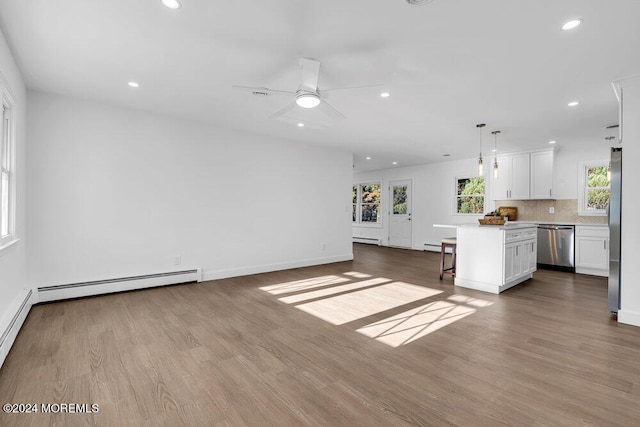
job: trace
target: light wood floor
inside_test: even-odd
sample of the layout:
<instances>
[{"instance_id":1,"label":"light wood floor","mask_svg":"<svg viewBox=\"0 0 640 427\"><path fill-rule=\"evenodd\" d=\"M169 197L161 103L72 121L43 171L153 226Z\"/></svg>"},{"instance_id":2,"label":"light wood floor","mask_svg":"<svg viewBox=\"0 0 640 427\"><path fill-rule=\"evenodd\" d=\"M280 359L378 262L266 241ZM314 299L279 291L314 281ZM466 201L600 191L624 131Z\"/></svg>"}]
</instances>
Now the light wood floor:
<instances>
[{"instance_id":1,"label":"light wood floor","mask_svg":"<svg viewBox=\"0 0 640 427\"><path fill-rule=\"evenodd\" d=\"M355 261L217 281L164 287L34 306L0 372L0 403L98 403L98 414L0 414L0 425L107 425L111 426L298 425L346 426L445 425L475 426L516 425L564 426L585 425L640 425L640 328L617 324L606 309L606 279L539 270L531 280L497 296L453 287L450 275L438 281L438 254L355 244Z\"/></svg>"}]
</instances>

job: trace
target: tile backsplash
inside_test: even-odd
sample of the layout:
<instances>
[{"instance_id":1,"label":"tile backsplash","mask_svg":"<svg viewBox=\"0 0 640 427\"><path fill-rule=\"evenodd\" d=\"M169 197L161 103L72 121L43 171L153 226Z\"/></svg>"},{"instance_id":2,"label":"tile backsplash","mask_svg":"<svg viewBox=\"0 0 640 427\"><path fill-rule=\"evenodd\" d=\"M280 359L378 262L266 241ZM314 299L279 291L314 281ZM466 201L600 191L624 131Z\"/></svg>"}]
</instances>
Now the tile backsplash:
<instances>
[{"instance_id":1,"label":"tile backsplash","mask_svg":"<svg viewBox=\"0 0 640 427\"><path fill-rule=\"evenodd\" d=\"M562 200L513 200L495 201L496 208L504 206L518 207L518 221L533 221L556 222L563 222L561 221L580 223L598 223L607 224L607 216L578 216L578 199L564 199ZM554 207L555 213L549 213L549 207Z\"/></svg>"}]
</instances>

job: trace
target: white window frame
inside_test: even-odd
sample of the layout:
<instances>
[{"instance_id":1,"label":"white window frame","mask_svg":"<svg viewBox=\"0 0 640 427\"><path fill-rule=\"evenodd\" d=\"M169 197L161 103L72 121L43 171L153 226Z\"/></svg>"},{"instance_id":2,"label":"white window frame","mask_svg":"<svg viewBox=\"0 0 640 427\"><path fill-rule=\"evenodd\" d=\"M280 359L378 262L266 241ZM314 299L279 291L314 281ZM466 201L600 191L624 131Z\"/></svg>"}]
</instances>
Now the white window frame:
<instances>
[{"instance_id":1,"label":"white window frame","mask_svg":"<svg viewBox=\"0 0 640 427\"><path fill-rule=\"evenodd\" d=\"M578 215L583 216L607 216L607 209L600 209L596 210L592 209L587 209L587 192L590 187L587 187L588 183L587 177L588 169L596 167L609 167L609 160L595 160L597 161L580 162L578 170ZM593 189L602 188L604 187L591 187Z\"/></svg>"},{"instance_id":2,"label":"white window frame","mask_svg":"<svg viewBox=\"0 0 640 427\"><path fill-rule=\"evenodd\" d=\"M16 154L15 131L15 103L13 98L4 84L0 81L1 102L0 129L0 226L6 221L7 227L7 233L2 234L3 230L0 228L0 250L7 248L18 240L16 232ZM1 184L2 176L8 176L8 185L5 189ZM3 201L8 202L5 207Z\"/></svg>"},{"instance_id":3,"label":"white window frame","mask_svg":"<svg viewBox=\"0 0 640 427\"><path fill-rule=\"evenodd\" d=\"M354 225L366 227L382 227L382 217L383 207L382 209L383 201L383 187L381 181L368 181L366 182L354 183L353 186L357 187L356 198L357 204L356 202L355 220L351 222ZM378 203L379 208L378 213L377 222L362 222L362 187L368 185L378 185L380 189L380 199Z\"/></svg>"},{"instance_id":4,"label":"white window frame","mask_svg":"<svg viewBox=\"0 0 640 427\"><path fill-rule=\"evenodd\" d=\"M479 217L483 216L486 211L487 203L487 180L485 175L479 176L475 173L460 173L455 175L453 182L453 196L452 215L456 215L466 217L472 216L473 217ZM478 214L474 213L458 213L458 180L463 179L480 178L480 177L484 179L484 194L482 194L483 198L483 212ZM481 196L479 194L474 196Z\"/></svg>"}]
</instances>

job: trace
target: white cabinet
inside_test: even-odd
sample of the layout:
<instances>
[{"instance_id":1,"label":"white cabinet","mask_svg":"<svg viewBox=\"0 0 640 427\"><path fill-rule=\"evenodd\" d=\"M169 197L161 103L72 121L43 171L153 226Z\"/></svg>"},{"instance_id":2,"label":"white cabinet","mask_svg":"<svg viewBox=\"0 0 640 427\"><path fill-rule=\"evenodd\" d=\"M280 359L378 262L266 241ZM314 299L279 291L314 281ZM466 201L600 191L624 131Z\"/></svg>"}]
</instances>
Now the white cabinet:
<instances>
[{"instance_id":1,"label":"white cabinet","mask_svg":"<svg viewBox=\"0 0 640 427\"><path fill-rule=\"evenodd\" d=\"M523 200L529 198L529 177L530 171L529 164L530 160L528 152L523 154L497 156L498 168L498 177L493 179L493 200L507 200L512 199Z\"/></svg>"},{"instance_id":2,"label":"white cabinet","mask_svg":"<svg viewBox=\"0 0 640 427\"><path fill-rule=\"evenodd\" d=\"M554 152L552 151L542 151L538 152L532 152L530 155L531 179L530 184L530 199L548 199L552 197L553 170Z\"/></svg>"},{"instance_id":3,"label":"white cabinet","mask_svg":"<svg viewBox=\"0 0 640 427\"><path fill-rule=\"evenodd\" d=\"M498 156L498 177L492 179L492 200L514 200L547 199L552 198L553 166L554 152L550 150L540 151Z\"/></svg>"},{"instance_id":4,"label":"white cabinet","mask_svg":"<svg viewBox=\"0 0 640 427\"><path fill-rule=\"evenodd\" d=\"M609 230L607 226L578 226L576 228L576 235L575 239L576 243L575 249L576 267L576 273L587 274L602 276L608 276L609 268Z\"/></svg>"},{"instance_id":5,"label":"white cabinet","mask_svg":"<svg viewBox=\"0 0 640 427\"><path fill-rule=\"evenodd\" d=\"M493 293L499 293L532 277L532 273L536 271L537 239L537 228L529 226L513 228L509 227L468 227L462 226L457 229L457 252L455 285Z\"/></svg>"}]
</instances>

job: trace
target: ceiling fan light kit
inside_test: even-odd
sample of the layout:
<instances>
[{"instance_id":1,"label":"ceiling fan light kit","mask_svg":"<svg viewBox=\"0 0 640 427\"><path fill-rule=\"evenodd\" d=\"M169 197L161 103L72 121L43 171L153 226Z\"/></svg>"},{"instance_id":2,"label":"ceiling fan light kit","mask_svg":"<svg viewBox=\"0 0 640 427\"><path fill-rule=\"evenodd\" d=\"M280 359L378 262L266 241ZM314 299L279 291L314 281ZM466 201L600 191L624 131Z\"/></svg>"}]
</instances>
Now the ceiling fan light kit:
<instances>
[{"instance_id":1,"label":"ceiling fan light kit","mask_svg":"<svg viewBox=\"0 0 640 427\"><path fill-rule=\"evenodd\" d=\"M304 92L296 95L296 101L295 101L297 105L303 108L307 108L308 109L317 107L320 103L320 99L319 95L315 93Z\"/></svg>"}]
</instances>

